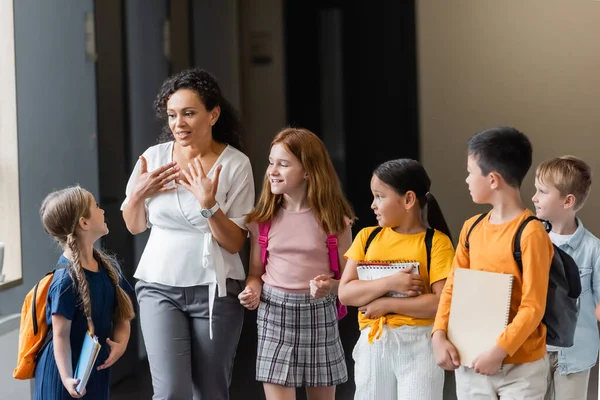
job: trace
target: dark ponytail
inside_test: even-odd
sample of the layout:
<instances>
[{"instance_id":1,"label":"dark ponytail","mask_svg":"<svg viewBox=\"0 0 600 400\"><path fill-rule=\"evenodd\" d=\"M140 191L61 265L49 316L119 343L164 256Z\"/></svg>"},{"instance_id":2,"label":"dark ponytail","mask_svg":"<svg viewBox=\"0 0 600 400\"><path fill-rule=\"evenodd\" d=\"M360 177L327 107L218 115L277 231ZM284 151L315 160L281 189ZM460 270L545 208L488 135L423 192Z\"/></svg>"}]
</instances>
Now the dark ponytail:
<instances>
[{"instance_id":1,"label":"dark ponytail","mask_svg":"<svg viewBox=\"0 0 600 400\"><path fill-rule=\"evenodd\" d=\"M451 233L438 202L432 194L428 192L426 195L426 204L425 209L427 217L427 222L430 227L442 232L448 236L452 240Z\"/></svg>"},{"instance_id":2,"label":"dark ponytail","mask_svg":"<svg viewBox=\"0 0 600 400\"><path fill-rule=\"evenodd\" d=\"M220 115L216 123L213 127L212 134L215 141L228 144L242 152L241 138L243 134L241 125L238 113L234 108L224 97L216 79L208 72L199 68L192 68L181 72L165 80L154 103L154 108L158 118L166 120L167 101L173 93L181 89L187 89L195 91L201 99L208 112L219 106L221 110ZM167 122L165 124L159 137L159 144L173 140L173 136Z\"/></svg>"},{"instance_id":3,"label":"dark ponytail","mask_svg":"<svg viewBox=\"0 0 600 400\"><path fill-rule=\"evenodd\" d=\"M378 166L373 173L378 178L383 182L395 190L399 195L404 195L409 191L413 191L417 198L420 208L425 211L427 224L431 227L442 232L452 239L450 231L438 203L433 195L430 193L431 181L424 168L419 162L414 160L405 158L387 161Z\"/></svg>"}]
</instances>

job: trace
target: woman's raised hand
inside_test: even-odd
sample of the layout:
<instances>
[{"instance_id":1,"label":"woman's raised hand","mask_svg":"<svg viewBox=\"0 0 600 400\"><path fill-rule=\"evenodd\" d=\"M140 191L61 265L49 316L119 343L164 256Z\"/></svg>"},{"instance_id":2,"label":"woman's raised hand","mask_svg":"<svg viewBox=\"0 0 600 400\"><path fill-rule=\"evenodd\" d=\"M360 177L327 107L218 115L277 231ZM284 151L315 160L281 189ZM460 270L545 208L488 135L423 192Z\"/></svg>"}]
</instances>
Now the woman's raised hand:
<instances>
[{"instance_id":1,"label":"woman's raised hand","mask_svg":"<svg viewBox=\"0 0 600 400\"><path fill-rule=\"evenodd\" d=\"M179 183L192 193L199 203L202 208L210 208L216 203L216 196L219 180L219 176L223 165L218 165L216 168L212 179L209 178L205 172L199 159L196 157L193 161L188 164L189 169L189 173L184 170L181 171L187 181L181 179Z\"/></svg>"},{"instance_id":2,"label":"woman's raised hand","mask_svg":"<svg viewBox=\"0 0 600 400\"><path fill-rule=\"evenodd\" d=\"M179 177L180 170L175 162L171 162L160 167L148 173L147 162L144 156L140 156L141 167L139 172L133 192L143 199L149 198L157 194L168 192L177 189L176 185L165 186L174 181Z\"/></svg>"}]
</instances>

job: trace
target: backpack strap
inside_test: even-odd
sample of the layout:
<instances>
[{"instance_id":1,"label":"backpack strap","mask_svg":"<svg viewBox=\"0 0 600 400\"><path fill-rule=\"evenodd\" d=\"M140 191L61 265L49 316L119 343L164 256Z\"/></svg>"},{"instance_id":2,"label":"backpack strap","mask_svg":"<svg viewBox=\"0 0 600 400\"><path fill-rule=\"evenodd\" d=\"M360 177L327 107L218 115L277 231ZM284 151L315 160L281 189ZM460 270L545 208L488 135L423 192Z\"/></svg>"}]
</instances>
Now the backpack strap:
<instances>
[{"instance_id":1,"label":"backpack strap","mask_svg":"<svg viewBox=\"0 0 600 400\"><path fill-rule=\"evenodd\" d=\"M34 335L38 335L39 327L37 321L37 311L36 307L37 301L37 293L39 285L39 280L34 288L32 303L32 318ZM43 352L45 348L53 339L53 332L52 325L50 324L45 338L43 343L34 358L34 362L38 362L37 361ZM45 276L53 274L59 269L67 268L67 264L59 264L56 268L49 272Z\"/></svg>"},{"instance_id":2,"label":"backpack strap","mask_svg":"<svg viewBox=\"0 0 600 400\"><path fill-rule=\"evenodd\" d=\"M432 244L435 231L433 228L427 228L426 234L425 237L425 242L427 258L427 269L428 275L429 277L431 261Z\"/></svg>"},{"instance_id":3,"label":"backpack strap","mask_svg":"<svg viewBox=\"0 0 600 400\"><path fill-rule=\"evenodd\" d=\"M431 257L433 237L435 232L435 230L431 228L427 228L425 238L425 242L427 258L427 270L429 275L431 261ZM366 255L368 249L371 243L374 239L379 233L382 229L382 227L376 227L370 234L366 242L364 250L364 254Z\"/></svg>"},{"instance_id":4,"label":"backpack strap","mask_svg":"<svg viewBox=\"0 0 600 400\"><path fill-rule=\"evenodd\" d=\"M480 223L488 214L488 212L484 213L479 215L479 216L471 226L468 231L466 237L465 242L465 246L468 251L469 247L469 239L472 232L476 225Z\"/></svg>"},{"instance_id":5,"label":"backpack strap","mask_svg":"<svg viewBox=\"0 0 600 400\"><path fill-rule=\"evenodd\" d=\"M330 268L334 275L333 279L339 280L341 277L339 264L338 243L338 239L336 235L327 235L327 244L330 264ZM336 301L337 319L338 317L338 321L348 314L347 307L340 302L338 297Z\"/></svg>"},{"instance_id":6,"label":"backpack strap","mask_svg":"<svg viewBox=\"0 0 600 400\"><path fill-rule=\"evenodd\" d=\"M37 310L36 306L37 302L37 295L39 284L39 280L34 287L33 293L32 306L32 322L34 335L37 335L39 329L37 321ZM49 272L44 276L47 276L53 274L56 270L57 269L53 269L53 270Z\"/></svg>"},{"instance_id":7,"label":"backpack strap","mask_svg":"<svg viewBox=\"0 0 600 400\"><path fill-rule=\"evenodd\" d=\"M37 310L36 306L37 302L37 294L39 283L38 281L34 287L32 303L31 307L32 307L32 314L33 331L34 335L37 335L39 327L38 328L37 317Z\"/></svg>"},{"instance_id":8,"label":"backpack strap","mask_svg":"<svg viewBox=\"0 0 600 400\"><path fill-rule=\"evenodd\" d=\"M266 268L268 253L267 249L268 243L268 234L270 229L271 223L270 221L260 224L259 225L259 233L258 242L261 247L261 259Z\"/></svg>"},{"instance_id":9,"label":"backpack strap","mask_svg":"<svg viewBox=\"0 0 600 400\"><path fill-rule=\"evenodd\" d=\"M516 233L514 238L513 249L513 255L516 262L522 275L523 272L522 255L520 243L523 231L529 222L533 220L538 220L538 218L534 216L530 216L524 220L519 227Z\"/></svg>"},{"instance_id":10,"label":"backpack strap","mask_svg":"<svg viewBox=\"0 0 600 400\"><path fill-rule=\"evenodd\" d=\"M338 244L338 239L336 235L328 235L327 240L327 245L329 253L330 268L334 275L334 279L338 280L341 277L339 265Z\"/></svg>"},{"instance_id":11,"label":"backpack strap","mask_svg":"<svg viewBox=\"0 0 600 400\"><path fill-rule=\"evenodd\" d=\"M378 226L372 231L367 239L364 250L365 257L371 243L374 239L379 233L382 229L382 227Z\"/></svg>"},{"instance_id":12,"label":"backpack strap","mask_svg":"<svg viewBox=\"0 0 600 400\"><path fill-rule=\"evenodd\" d=\"M42 354L45 348L52 342L53 338L53 330L52 325L50 325L47 332L46 336L42 345L36 354L33 361L37 362L37 361Z\"/></svg>"}]
</instances>

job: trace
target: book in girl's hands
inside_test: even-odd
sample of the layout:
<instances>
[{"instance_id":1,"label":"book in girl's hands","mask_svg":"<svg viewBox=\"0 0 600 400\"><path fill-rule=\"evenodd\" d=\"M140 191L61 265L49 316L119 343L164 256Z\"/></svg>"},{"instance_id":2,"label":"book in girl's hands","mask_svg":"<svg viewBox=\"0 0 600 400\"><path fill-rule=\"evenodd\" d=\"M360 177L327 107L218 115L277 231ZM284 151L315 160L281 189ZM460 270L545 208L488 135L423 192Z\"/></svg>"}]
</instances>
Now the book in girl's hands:
<instances>
[{"instance_id":1,"label":"book in girl's hands","mask_svg":"<svg viewBox=\"0 0 600 400\"><path fill-rule=\"evenodd\" d=\"M509 321L509 315L514 275L462 268L456 268L454 272L454 279L447 335L448 339L455 347L459 355L461 365L470 368L476 357L489 350L495 345L497 339L505 329Z\"/></svg>"},{"instance_id":2,"label":"book in girl's hands","mask_svg":"<svg viewBox=\"0 0 600 400\"><path fill-rule=\"evenodd\" d=\"M363 280L373 280L389 276L398 273L402 271L411 270L411 273L415 274L419 274L419 263L410 261L398 260L400 261L361 261L357 266L358 279ZM408 295L396 292L389 292L386 296L393 297L408 297Z\"/></svg>"},{"instance_id":3,"label":"book in girl's hands","mask_svg":"<svg viewBox=\"0 0 600 400\"><path fill-rule=\"evenodd\" d=\"M85 335L79 359L75 370L74 379L80 379L80 381L76 388L78 393L82 393L86 386L95 364L101 346L96 336L92 336L88 331Z\"/></svg>"}]
</instances>

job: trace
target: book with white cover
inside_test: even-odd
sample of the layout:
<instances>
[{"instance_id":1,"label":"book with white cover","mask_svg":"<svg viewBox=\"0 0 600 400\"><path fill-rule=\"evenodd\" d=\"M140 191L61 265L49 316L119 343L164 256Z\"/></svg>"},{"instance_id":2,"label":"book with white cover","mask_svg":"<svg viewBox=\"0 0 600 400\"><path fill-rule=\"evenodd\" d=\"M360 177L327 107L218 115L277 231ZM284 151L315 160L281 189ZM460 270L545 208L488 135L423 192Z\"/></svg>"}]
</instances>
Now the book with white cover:
<instances>
[{"instance_id":1,"label":"book with white cover","mask_svg":"<svg viewBox=\"0 0 600 400\"><path fill-rule=\"evenodd\" d=\"M447 337L449 341L454 345L459 354L461 366L471 367L474 359L494 346L497 339L505 329L509 321L509 316L513 281L514 275L461 268L456 268L454 272L454 279Z\"/></svg>"},{"instance_id":2,"label":"book with white cover","mask_svg":"<svg viewBox=\"0 0 600 400\"><path fill-rule=\"evenodd\" d=\"M400 261L384 261L380 262L374 261L365 261L358 263L357 268L358 278L361 280L373 280L386 277L410 269L412 274L419 274L419 263L410 261L398 260ZM394 292L389 292L386 296L395 297L409 297L405 294Z\"/></svg>"}]
</instances>

